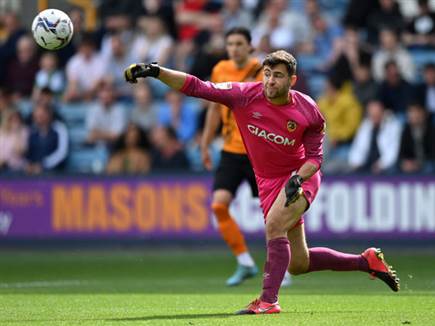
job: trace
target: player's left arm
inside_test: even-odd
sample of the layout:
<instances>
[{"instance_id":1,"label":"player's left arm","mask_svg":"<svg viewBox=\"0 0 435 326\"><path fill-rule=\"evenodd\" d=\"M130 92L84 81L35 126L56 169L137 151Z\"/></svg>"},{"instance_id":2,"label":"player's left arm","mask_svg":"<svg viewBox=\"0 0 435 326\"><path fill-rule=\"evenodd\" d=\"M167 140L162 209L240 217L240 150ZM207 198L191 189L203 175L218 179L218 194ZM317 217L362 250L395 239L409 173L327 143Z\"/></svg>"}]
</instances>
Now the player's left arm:
<instances>
[{"instance_id":1,"label":"player's left arm","mask_svg":"<svg viewBox=\"0 0 435 326\"><path fill-rule=\"evenodd\" d=\"M297 200L302 194L302 183L307 180L319 170L323 159L323 151L322 147L324 136L325 123L323 118L317 110L316 112L315 122L304 132L303 141L307 160L289 180L285 186L286 201L285 205L286 207Z\"/></svg>"}]
</instances>

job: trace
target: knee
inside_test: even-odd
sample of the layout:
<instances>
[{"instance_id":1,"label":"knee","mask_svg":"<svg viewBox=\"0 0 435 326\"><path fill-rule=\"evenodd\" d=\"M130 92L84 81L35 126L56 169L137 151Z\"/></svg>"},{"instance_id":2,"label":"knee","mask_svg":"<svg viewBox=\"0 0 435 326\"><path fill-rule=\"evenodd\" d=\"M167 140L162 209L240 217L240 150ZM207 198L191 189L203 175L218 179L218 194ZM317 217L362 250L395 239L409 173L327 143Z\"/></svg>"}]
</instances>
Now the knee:
<instances>
[{"instance_id":1,"label":"knee","mask_svg":"<svg viewBox=\"0 0 435 326\"><path fill-rule=\"evenodd\" d=\"M211 208L218 222L221 222L231 218L229 214L229 209L228 205L221 203L212 203Z\"/></svg>"},{"instance_id":2,"label":"knee","mask_svg":"<svg viewBox=\"0 0 435 326\"><path fill-rule=\"evenodd\" d=\"M284 223L283 223L277 219L272 219L267 221L265 229L266 233L267 239L272 239L286 235L286 231Z\"/></svg>"}]
</instances>

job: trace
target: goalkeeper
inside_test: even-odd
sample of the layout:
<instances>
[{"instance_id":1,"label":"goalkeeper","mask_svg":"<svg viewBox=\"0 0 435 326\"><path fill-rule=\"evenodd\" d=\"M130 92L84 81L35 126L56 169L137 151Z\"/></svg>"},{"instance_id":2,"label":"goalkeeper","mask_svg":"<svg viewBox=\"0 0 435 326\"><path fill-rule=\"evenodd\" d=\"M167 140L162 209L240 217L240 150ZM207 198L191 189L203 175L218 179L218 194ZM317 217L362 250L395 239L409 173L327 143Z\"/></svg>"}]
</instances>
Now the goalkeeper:
<instances>
[{"instance_id":1,"label":"goalkeeper","mask_svg":"<svg viewBox=\"0 0 435 326\"><path fill-rule=\"evenodd\" d=\"M224 143L219 164L215 173L213 185L213 197L211 206L216 218L220 234L229 247L236 258L238 263L236 271L226 282L229 287L241 284L245 279L255 276L259 271L250 253L243 235L236 222L229 212L229 206L235 195L237 189L243 181L247 181L250 185L253 196L258 197L258 191L255 176L250 163L239 131L233 115L229 108L217 103L210 102L201 143L201 152L204 165L208 170L212 169L211 160L209 154L209 147L222 120L222 135ZM263 76L261 63L249 55L252 51L250 31L245 28L236 27L229 30L225 35L226 49L229 60L221 60L213 69L211 79L214 83L229 82L261 81ZM289 285L290 277L288 273L283 281L283 285Z\"/></svg>"},{"instance_id":2,"label":"goalkeeper","mask_svg":"<svg viewBox=\"0 0 435 326\"><path fill-rule=\"evenodd\" d=\"M322 162L322 146L324 135L324 120L315 103L309 96L291 89L297 80L296 71L296 61L292 55L285 51L276 51L266 56L263 62L263 81L244 83L230 82L217 84L202 81L195 77L182 72L160 67L156 64L133 64L125 70L125 77L128 82L136 82L137 78L148 77L157 78L172 88L180 91L187 95L205 99L223 104L232 109L235 118L256 177L261 205L264 214L267 245L267 255L263 278L263 288L260 297L238 312L240 314L262 314L279 313L281 308L278 302L278 292L286 270L294 275L323 270L346 271L363 271L382 280L394 291L399 291L399 280L394 271L386 262L381 251L374 248L368 248L361 254L347 254L328 248L308 248L306 241L302 215L307 210L317 194L321 179L319 168Z\"/></svg>"}]
</instances>

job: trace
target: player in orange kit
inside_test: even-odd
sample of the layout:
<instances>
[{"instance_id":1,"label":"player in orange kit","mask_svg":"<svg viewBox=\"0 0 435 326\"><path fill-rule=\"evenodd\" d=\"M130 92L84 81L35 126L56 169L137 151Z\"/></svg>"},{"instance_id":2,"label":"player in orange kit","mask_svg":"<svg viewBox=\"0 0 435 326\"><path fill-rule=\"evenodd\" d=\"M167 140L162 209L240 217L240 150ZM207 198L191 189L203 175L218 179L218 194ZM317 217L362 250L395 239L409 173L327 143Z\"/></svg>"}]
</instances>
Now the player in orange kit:
<instances>
[{"instance_id":1,"label":"player in orange kit","mask_svg":"<svg viewBox=\"0 0 435 326\"><path fill-rule=\"evenodd\" d=\"M226 106L212 102L207 112L206 121L202 138L201 149L203 163L208 170L213 169L208 149L222 120L222 133L224 144L221 153L221 159L214 178L213 190L212 209L217 219L219 231L237 259L238 265L236 271L225 283L229 286L234 286L242 283L245 279L255 276L258 272L258 268L249 252L243 235L234 219L229 212L229 207L240 184L245 180L250 184L253 196L258 197L258 191L254 174L250 163L238 128L231 110ZM215 83L223 83L233 81L241 82L248 81L261 81L263 77L261 63L255 58L251 57L252 50L250 31L244 28L236 27L226 32L226 51L230 60L222 60L214 66L210 80ZM282 285L288 285L290 281L289 273L284 280Z\"/></svg>"}]
</instances>

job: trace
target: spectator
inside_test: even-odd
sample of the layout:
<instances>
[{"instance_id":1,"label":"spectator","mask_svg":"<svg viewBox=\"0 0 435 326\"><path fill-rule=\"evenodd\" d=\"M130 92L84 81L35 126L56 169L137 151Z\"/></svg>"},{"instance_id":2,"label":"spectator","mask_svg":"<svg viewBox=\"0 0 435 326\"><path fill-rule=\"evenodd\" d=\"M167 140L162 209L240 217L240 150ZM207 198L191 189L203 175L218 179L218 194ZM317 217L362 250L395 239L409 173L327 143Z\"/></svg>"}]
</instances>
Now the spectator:
<instances>
[{"instance_id":1,"label":"spectator","mask_svg":"<svg viewBox=\"0 0 435 326\"><path fill-rule=\"evenodd\" d=\"M176 22L178 26L178 42L175 51L175 68L185 71L188 71L190 66L190 58L196 50L195 39L201 31L207 29L214 24L214 22L218 16L214 14L207 13L205 10L207 0L183 0L177 2L175 6L176 9L175 14Z\"/></svg>"},{"instance_id":2,"label":"spectator","mask_svg":"<svg viewBox=\"0 0 435 326\"><path fill-rule=\"evenodd\" d=\"M125 82L124 73L124 69L132 63L141 61L137 53L129 50L128 45L123 39L121 33L116 33L110 38L111 44L111 50L105 63L105 79L112 83L116 91L117 97L123 99L131 100L132 94L132 87Z\"/></svg>"},{"instance_id":3,"label":"spectator","mask_svg":"<svg viewBox=\"0 0 435 326\"><path fill-rule=\"evenodd\" d=\"M402 132L399 159L400 168L402 172L409 173L423 172L430 173L434 171L435 155L435 128L432 122L428 118L426 109L420 103L412 103L408 106L407 113L407 122Z\"/></svg>"},{"instance_id":4,"label":"spectator","mask_svg":"<svg viewBox=\"0 0 435 326\"><path fill-rule=\"evenodd\" d=\"M36 104L33 114L33 125L30 132L28 140L28 146L26 155L27 161L26 172L30 174L38 174L44 171L52 171L60 168L66 157L68 152L68 134L64 124L54 120L52 111L48 106L41 104Z\"/></svg>"},{"instance_id":5,"label":"spectator","mask_svg":"<svg viewBox=\"0 0 435 326\"><path fill-rule=\"evenodd\" d=\"M157 16L164 22L168 32L174 40L178 38L177 27L175 21L175 15L173 6L172 1L160 0L144 0L142 2L143 8L143 12L144 16L153 16L151 15Z\"/></svg>"},{"instance_id":6,"label":"spectator","mask_svg":"<svg viewBox=\"0 0 435 326\"><path fill-rule=\"evenodd\" d=\"M378 44L379 40L379 35L381 31L385 29L394 30L401 34L405 25L404 20L398 6L397 2L394 0L379 0L379 8L370 14L367 20L368 41L372 44Z\"/></svg>"},{"instance_id":7,"label":"spectator","mask_svg":"<svg viewBox=\"0 0 435 326\"><path fill-rule=\"evenodd\" d=\"M6 86L5 79L7 67L10 62L14 57L16 53L16 46L18 41L26 32L23 28L16 14L12 12L8 12L0 15L0 23L2 27L2 37L0 41L0 86Z\"/></svg>"},{"instance_id":8,"label":"spectator","mask_svg":"<svg viewBox=\"0 0 435 326\"><path fill-rule=\"evenodd\" d=\"M403 40L405 45L409 47L419 47L431 49L435 48L435 12L431 11L428 0L418 0L419 13L411 21L407 26L405 31L403 35Z\"/></svg>"},{"instance_id":9,"label":"spectator","mask_svg":"<svg viewBox=\"0 0 435 326\"><path fill-rule=\"evenodd\" d=\"M134 124L130 123L127 128L127 129L118 139L114 147L114 154L111 156L106 170L110 174L145 174L149 172L151 167L151 158L148 151L149 147L149 143L145 133L140 127Z\"/></svg>"},{"instance_id":10,"label":"spectator","mask_svg":"<svg viewBox=\"0 0 435 326\"><path fill-rule=\"evenodd\" d=\"M58 60L56 55L52 52L46 52L41 56L40 63L40 68L36 75L35 79L35 83L33 93L33 98L37 97L39 92L44 88L50 89L54 94L58 95L62 93L65 87L65 81L63 72L58 68Z\"/></svg>"},{"instance_id":11,"label":"spectator","mask_svg":"<svg viewBox=\"0 0 435 326\"><path fill-rule=\"evenodd\" d=\"M345 11L342 26L354 26L357 28L367 28L367 18L375 11L379 9L379 4L378 0L363 0L365 1L357 0L350 0Z\"/></svg>"},{"instance_id":12,"label":"spectator","mask_svg":"<svg viewBox=\"0 0 435 326\"><path fill-rule=\"evenodd\" d=\"M433 63L429 63L425 65L423 74L424 78L424 82L416 87L416 99L420 99L420 100L428 110L433 119L435 116L435 62Z\"/></svg>"},{"instance_id":13,"label":"spectator","mask_svg":"<svg viewBox=\"0 0 435 326\"><path fill-rule=\"evenodd\" d=\"M27 35L23 35L18 39L16 57L8 64L5 82L13 91L14 96L16 99L29 98L32 93L34 80L39 67L37 53L35 43L31 36Z\"/></svg>"},{"instance_id":14,"label":"spectator","mask_svg":"<svg viewBox=\"0 0 435 326\"><path fill-rule=\"evenodd\" d=\"M133 107L131 114L130 120L137 125L142 129L147 132L154 126L158 124L158 109L155 103L153 103L151 91L149 85L146 83L139 83L134 87L133 96L134 96Z\"/></svg>"},{"instance_id":15,"label":"spectator","mask_svg":"<svg viewBox=\"0 0 435 326\"><path fill-rule=\"evenodd\" d=\"M265 10L260 16L257 24L252 33L254 46L257 46L262 37L269 34L271 49L287 49L296 48L305 40L309 37L310 26L308 20L305 16L290 10L288 1L284 0L273 0L267 2Z\"/></svg>"},{"instance_id":16,"label":"spectator","mask_svg":"<svg viewBox=\"0 0 435 326\"><path fill-rule=\"evenodd\" d=\"M333 19L328 19L320 10L317 0L308 0L305 4L305 10L310 23L310 37L304 42L303 42L299 48L299 52L301 52L313 54L322 58L329 58L331 57L334 45L343 34L343 30L341 26L335 23Z\"/></svg>"},{"instance_id":17,"label":"spectator","mask_svg":"<svg viewBox=\"0 0 435 326\"><path fill-rule=\"evenodd\" d=\"M240 27L251 28L253 24L253 18L251 14L248 10L244 9L241 0L223 0L223 6L220 12L226 30L229 30L235 27Z\"/></svg>"},{"instance_id":18,"label":"spectator","mask_svg":"<svg viewBox=\"0 0 435 326\"><path fill-rule=\"evenodd\" d=\"M382 29L380 35L380 48L374 54L372 67L374 79L378 82L382 82L385 78L385 65L387 62L392 60L396 62L402 76L405 80L411 83L415 80L415 66L411 56L407 50L402 47L398 40L398 35L392 29Z\"/></svg>"},{"instance_id":19,"label":"spectator","mask_svg":"<svg viewBox=\"0 0 435 326\"><path fill-rule=\"evenodd\" d=\"M128 44L129 50L134 38L133 22L128 14L118 13L107 17L103 20L104 26L100 32L101 42L101 48L99 53L101 57L105 60L112 55L112 37L119 34L124 44Z\"/></svg>"},{"instance_id":20,"label":"spectator","mask_svg":"<svg viewBox=\"0 0 435 326\"><path fill-rule=\"evenodd\" d=\"M385 65L385 80L380 84L378 98L382 101L384 106L402 117L405 115L406 109L412 98L414 90L412 86L407 81L403 79L400 73L399 68L396 62L392 61L388 61Z\"/></svg>"},{"instance_id":21,"label":"spectator","mask_svg":"<svg viewBox=\"0 0 435 326\"><path fill-rule=\"evenodd\" d=\"M349 145L360 124L362 115L362 108L350 89L350 85L343 85L338 77L330 77L327 82L325 93L319 98L318 103L319 108L326 120L326 140L324 145L325 161L323 168L325 172L335 173L343 169L347 164L347 157L349 150Z\"/></svg>"},{"instance_id":22,"label":"spectator","mask_svg":"<svg viewBox=\"0 0 435 326\"><path fill-rule=\"evenodd\" d=\"M64 100L67 102L74 101L88 101L94 99L98 86L105 74L105 66L104 61L95 50L96 44L91 34L84 35L79 47L78 51L70 60L67 64L66 70L67 86L64 96Z\"/></svg>"},{"instance_id":23,"label":"spectator","mask_svg":"<svg viewBox=\"0 0 435 326\"><path fill-rule=\"evenodd\" d=\"M185 153L182 144L178 139L175 130L171 127L160 126L153 129L151 133L151 142L153 147L152 154L152 164L153 170L179 170L186 169L190 166Z\"/></svg>"},{"instance_id":24,"label":"spectator","mask_svg":"<svg viewBox=\"0 0 435 326\"><path fill-rule=\"evenodd\" d=\"M87 143L92 144L102 144L110 147L122 133L125 130L127 122L125 111L125 109L122 105L115 102L114 93L115 92L112 85L108 83L101 83L99 91L99 101L91 106L87 112L86 119L86 127L88 134L87 139Z\"/></svg>"},{"instance_id":25,"label":"spectator","mask_svg":"<svg viewBox=\"0 0 435 326\"><path fill-rule=\"evenodd\" d=\"M197 114L198 108L192 104L192 101L186 101L186 97L182 94L174 90L170 90L165 97L166 100L158 110L160 124L166 126L170 126L174 129L179 140L184 143L188 142L195 134L197 126Z\"/></svg>"},{"instance_id":26,"label":"spectator","mask_svg":"<svg viewBox=\"0 0 435 326\"><path fill-rule=\"evenodd\" d=\"M360 65L371 65L372 54L371 49L366 43L362 42L357 31L354 27L348 26L345 30L343 37L335 42L333 51L331 55L327 60L325 66L326 70L328 70L330 74L338 76L342 82L354 80L355 71L359 68Z\"/></svg>"},{"instance_id":27,"label":"spectator","mask_svg":"<svg viewBox=\"0 0 435 326\"><path fill-rule=\"evenodd\" d=\"M12 101L12 97L11 92L9 88L0 88L0 126L1 126L4 120L6 115L9 111L14 109Z\"/></svg>"},{"instance_id":28,"label":"spectator","mask_svg":"<svg viewBox=\"0 0 435 326\"><path fill-rule=\"evenodd\" d=\"M68 16L69 16L73 25L74 36L68 44L64 47L56 51L60 68L64 69L67 63L70 59L77 51L84 35L85 35L85 23L84 12L81 7L73 6L68 12Z\"/></svg>"},{"instance_id":29,"label":"spectator","mask_svg":"<svg viewBox=\"0 0 435 326\"><path fill-rule=\"evenodd\" d=\"M136 53L141 61L146 62L161 62L166 65L172 52L173 46L173 41L166 29L163 21L157 16L145 16L140 19L139 25L143 33L139 34L133 43L131 51L132 53Z\"/></svg>"},{"instance_id":30,"label":"spectator","mask_svg":"<svg viewBox=\"0 0 435 326\"><path fill-rule=\"evenodd\" d=\"M141 26L143 33L139 34L132 44L131 53L137 54L138 57L141 62L157 62L167 64L171 56L173 50L174 44L172 39L166 30L164 23L158 16L148 16L140 18L139 25ZM168 88L157 81L150 79L149 83L153 91L156 96L163 97Z\"/></svg>"},{"instance_id":31,"label":"spectator","mask_svg":"<svg viewBox=\"0 0 435 326\"><path fill-rule=\"evenodd\" d=\"M362 106L364 109L370 100L375 99L378 94L378 85L373 79L370 65L366 64L360 64L354 71L354 80L352 84L352 87L354 94Z\"/></svg>"},{"instance_id":32,"label":"spectator","mask_svg":"<svg viewBox=\"0 0 435 326\"><path fill-rule=\"evenodd\" d=\"M24 156L27 150L28 130L24 124L22 119L18 111L9 111L5 115L3 123L0 126L0 171L18 171L23 169L25 161Z\"/></svg>"},{"instance_id":33,"label":"spectator","mask_svg":"<svg viewBox=\"0 0 435 326\"><path fill-rule=\"evenodd\" d=\"M367 110L367 116L362 122L352 143L349 155L349 163L352 169L359 172L364 172L377 174L393 172L397 162L400 144L401 125L398 119L392 113L385 109L382 103L377 100L373 100L368 103Z\"/></svg>"}]
</instances>

